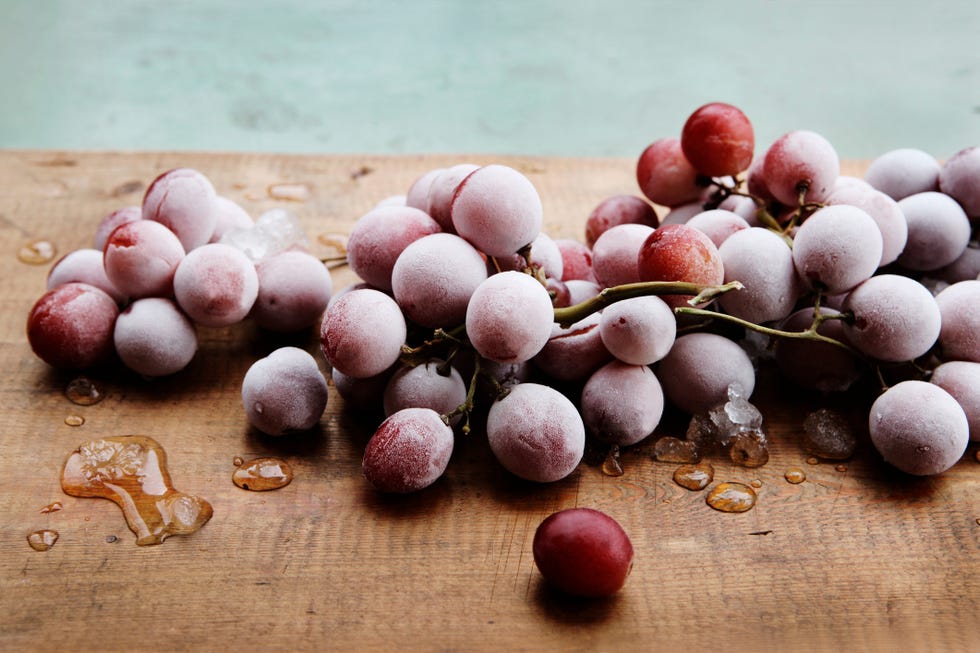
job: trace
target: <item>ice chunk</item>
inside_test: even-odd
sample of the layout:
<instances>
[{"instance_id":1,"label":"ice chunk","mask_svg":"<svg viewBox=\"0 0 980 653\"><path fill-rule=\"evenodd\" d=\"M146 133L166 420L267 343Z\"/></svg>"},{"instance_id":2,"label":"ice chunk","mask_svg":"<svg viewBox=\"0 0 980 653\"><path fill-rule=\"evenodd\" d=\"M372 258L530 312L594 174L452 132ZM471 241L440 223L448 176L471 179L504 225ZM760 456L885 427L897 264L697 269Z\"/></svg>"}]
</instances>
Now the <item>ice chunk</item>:
<instances>
[{"instance_id":1,"label":"ice chunk","mask_svg":"<svg viewBox=\"0 0 980 653\"><path fill-rule=\"evenodd\" d=\"M822 408L808 414L804 420L804 434L802 440L802 446L807 453L820 458L834 460L843 460L849 458L853 453L857 443L856 437L850 425L843 415L830 409Z\"/></svg>"},{"instance_id":2,"label":"ice chunk","mask_svg":"<svg viewBox=\"0 0 980 653\"><path fill-rule=\"evenodd\" d=\"M739 433L749 431L760 431L763 419L761 412L752 404L746 400L740 384L734 383L728 387L728 401L709 410L708 416L715 429L718 442L724 447L730 446L733 440Z\"/></svg>"},{"instance_id":3,"label":"ice chunk","mask_svg":"<svg viewBox=\"0 0 980 653\"><path fill-rule=\"evenodd\" d=\"M242 251L251 260L256 263L281 252L292 249L309 250L309 240L297 217L290 211L283 209L272 209L262 214L256 221L254 227L233 229L228 232L222 237L220 242L231 245Z\"/></svg>"},{"instance_id":4,"label":"ice chunk","mask_svg":"<svg viewBox=\"0 0 980 653\"><path fill-rule=\"evenodd\" d=\"M769 459L769 452L766 437L761 430L742 431L734 437L729 452L731 460L736 464L747 467L758 467L766 464Z\"/></svg>"}]
</instances>

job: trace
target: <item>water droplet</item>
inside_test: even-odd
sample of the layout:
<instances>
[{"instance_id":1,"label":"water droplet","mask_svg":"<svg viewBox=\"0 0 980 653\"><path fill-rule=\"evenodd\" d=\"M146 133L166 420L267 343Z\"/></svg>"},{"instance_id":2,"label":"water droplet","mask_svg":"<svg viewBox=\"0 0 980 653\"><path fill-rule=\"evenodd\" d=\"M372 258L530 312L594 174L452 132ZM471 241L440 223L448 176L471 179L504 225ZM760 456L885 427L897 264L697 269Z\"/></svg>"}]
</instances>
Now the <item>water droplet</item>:
<instances>
[{"instance_id":1,"label":"water droplet","mask_svg":"<svg viewBox=\"0 0 980 653\"><path fill-rule=\"evenodd\" d=\"M105 541L110 544L117 542L120 539L115 535L109 534L111 535L106 536Z\"/></svg>"},{"instance_id":2,"label":"water droplet","mask_svg":"<svg viewBox=\"0 0 980 653\"><path fill-rule=\"evenodd\" d=\"M334 233L320 234L316 237L318 242L331 250L331 257L343 257L347 255L348 236L344 234Z\"/></svg>"},{"instance_id":3,"label":"water droplet","mask_svg":"<svg viewBox=\"0 0 980 653\"><path fill-rule=\"evenodd\" d=\"M688 464L682 465L675 470L673 476L673 480L679 485L687 489L694 491L702 490L712 482L714 474L714 468L710 463L706 462L695 464Z\"/></svg>"},{"instance_id":4,"label":"water droplet","mask_svg":"<svg viewBox=\"0 0 980 653\"><path fill-rule=\"evenodd\" d=\"M51 262L55 257L57 253L56 247L49 241L42 239L36 239L22 246L19 250L17 256L18 260L24 263L34 265L42 265Z\"/></svg>"},{"instance_id":5,"label":"water droplet","mask_svg":"<svg viewBox=\"0 0 980 653\"><path fill-rule=\"evenodd\" d=\"M810 465L817 465L819 464L819 460L817 457L811 456L806 459L806 463Z\"/></svg>"},{"instance_id":6,"label":"water droplet","mask_svg":"<svg viewBox=\"0 0 980 653\"><path fill-rule=\"evenodd\" d=\"M785 480L792 484L798 484L803 483L806 479L806 474L802 469L795 467L787 470L784 475Z\"/></svg>"},{"instance_id":7,"label":"water droplet","mask_svg":"<svg viewBox=\"0 0 980 653\"><path fill-rule=\"evenodd\" d=\"M243 465L244 461L244 459L240 456L235 456L232 463L235 467L239 467Z\"/></svg>"},{"instance_id":8,"label":"water droplet","mask_svg":"<svg viewBox=\"0 0 980 653\"><path fill-rule=\"evenodd\" d=\"M77 405L87 406L99 403L105 397L95 384L87 377L82 376L74 379L68 383L65 392L66 397L73 403Z\"/></svg>"},{"instance_id":9,"label":"water droplet","mask_svg":"<svg viewBox=\"0 0 980 653\"><path fill-rule=\"evenodd\" d=\"M602 472L608 476L615 477L622 476L624 472L620 459L620 450L618 445L612 445L609 450L607 455L602 465Z\"/></svg>"},{"instance_id":10,"label":"water droplet","mask_svg":"<svg viewBox=\"0 0 980 653\"><path fill-rule=\"evenodd\" d=\"M654 459L661 462L680 463L684 463L691 464L699 462L701 458L697 443L689 440L684 440L671 436L664 436L655 442L653 455Z\"/></svg>"},{"instance_id":11,"label":"water droplet","mask_svg":"<svg viewBox=\"0 0 980 653\"><path fill-rule=\"evenodd\" d=\"M63 509L63 506L60 501L54 501L40 510L40 514L47 514L59 511Z\"/></svg>"},{"instance_id":12,"label":"water droplet","mask_svg":"<svg viewBox=\"0 0 980 653\"><path fill-rule=\"evenodd\" d=\"M843 464L839 464L835 466L835 470L839 472L846 472L847 470L847 466Z\"/></svg>"},{"instance_id":13,"label":"water droplet","mask_svg":"<svg viewBox=\"0 0 980 653\"><path fill-rule=\"evenodd\" d=\"M84 417L79 415L72 414L64 417L64 423L69 426L76 427L83 425L85 421Z\"/></svg>"},{"instance_id":14,"label":"water droplet","mask_svg":"<svg viewBox=\"0 0 980 653\"><path fill-rule=\"evenodd\" d=\"M36 551L47 551L55 544L58 539L59 535L57 531L46 529L31 532L27 537L30 547Z\"/></svg>"},{"instance_id":15,"label":"water droplet","mask_svg":"<svg viewBox=\"0 0 980 653\"><path fill-rule=\"evenodd\" d=\"M155 440L142 436L129 435L103 438L82 444L70 454L64 465L61 482L65 494L80 497L99 497L111 500L122 509L128 526L137 536L137 545L142 546L161 543L170 535L190 534L200 529L212 517L212 508L207 501L175 490L170 479L165 451Z\"/></svg>"},{"instance_id":16,"label":"water droplet","mask_svg":"<svg viewBox=\"0 0 980 653\"><path fill-rule=\"evenodd\" d=\"M750 486L753 488L757 489L761 488L763 484L761 480L757 479L755 479L750 482Z\"/></svg>"},{"instance_id":17,"label":"water droplet","mask_svg":"<svg viewBox=\"0 0 980 653\"><path fill-rule=\"evenodd\" d=\"M233 474L232 479L235 485L243 489L254 491L263 491L279 489L289 484L293 478L291 467L283 460L265 457L251 460L240 464Z\"/></svg>"},{"instance_id":18,"label":"water droplet","mask_svg":"<svg viewBox=\"0 0 980 653\"><path fill-rule=\"evenodd\" d=\"M736 482L725 482L717 485L706 495L706 501L709 506L718 511L731 513L748 511L756 504L757 496L754 490L747 485Z\"/></svg>"},{"instance_id":19,"label":"water droplet","mask_svg":"<svg viewBox=\"0 0 980 653\"><path fill-rule=\"evenodd\" d=\"M285 182L269 185L267 189L267 193L270 198L279 200L300 202L304 202L310 198L312 189L307 183L293 183Z\"/></svg>"}]
</instances>

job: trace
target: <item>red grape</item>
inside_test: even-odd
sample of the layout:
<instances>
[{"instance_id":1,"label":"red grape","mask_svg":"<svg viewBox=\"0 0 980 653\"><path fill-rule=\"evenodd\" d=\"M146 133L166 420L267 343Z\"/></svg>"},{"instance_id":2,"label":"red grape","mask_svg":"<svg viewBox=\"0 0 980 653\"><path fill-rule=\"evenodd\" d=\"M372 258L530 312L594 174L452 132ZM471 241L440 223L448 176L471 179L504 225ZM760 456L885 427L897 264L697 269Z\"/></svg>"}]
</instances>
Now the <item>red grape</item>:
<instances>
[{"instance_id":1,"label":"red grape","mask_svg":"<svg viewBox=\"0 0 980 653\"><path fill-rule=\"evenodd\" d=\"M113 352L112 335L119 311L116 302L102 290L88 284L73 282L60 285L42 295L30 311L27 322L27 336L33 351L42 360L53 367L68 369L84 369L105 361Z\"/></svg>"},{"instance_id":2,"label":"red grape","mask_svg":"<svg viewBox=\"0 0 980 653\"><path fill-rule=\"evenodd\" d=\"M729 104L718 102L704 105L692 113L684 125L680 140L684 156L698 172L711 177L732 176L746 169L752 160L754 145L754 132L750 121L741 110Z\"/></svg>"},{"instance_id":3,"label":"red grape","mask_svg":"<svg viewBox=\"0 0 980 653\"><path fill-rule=\"evenodd\" d=\"M723 283L724 277L723 263L717 248L708 236L696 229L686 225L673 224L662 226L649 235L640 248L637 261L638 274L641 281L677 281L708 285L717 285ZM672 307L684 305L691 296L685 295L664 296L664 300Z\"/></svg>"},{"instance_id":4,"label":"red grape","mask_svg":"<svg viewBox=\"0 0 980 653\"><path fill-rule=\"evenodd\" d=\"M377 490L388 493L408 493L418 491L431 485L443 475L451 457L454 443L452 429L445 423L437 412L428 408L407 408L395 412L382 423L369 441L364 453L362 464L363 473L368 482Z\"/></svg>"},{"instance_id":5,"label":"red grape","mask_svg":"<svg viewBox=\"0 0 980 653\"><path fill-rule=\"evenodd\" d=\"M702 188L697 185L697 171L685 157L682 151L680 139L671 137L655 141L644 150L638 159L636 173L638 185L643 194L654 203L669 207L673 207L696 200L702 195Z\"/></svg>"}]
</instances>

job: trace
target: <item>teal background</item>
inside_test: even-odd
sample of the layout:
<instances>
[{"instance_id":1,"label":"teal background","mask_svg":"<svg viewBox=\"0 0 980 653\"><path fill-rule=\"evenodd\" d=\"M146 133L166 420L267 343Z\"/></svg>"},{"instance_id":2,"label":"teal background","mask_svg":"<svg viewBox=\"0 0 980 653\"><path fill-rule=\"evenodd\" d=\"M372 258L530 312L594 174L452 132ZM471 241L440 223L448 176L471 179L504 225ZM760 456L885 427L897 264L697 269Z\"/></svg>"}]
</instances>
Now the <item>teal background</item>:
<instances>
[{"instance_id":1,"label":"teal background","mask_svg":"<svg viewBox=\"0 0 980 653\"><path fill-rule=\"evenodd\" d=\"M295 0L268 2L230 1L0 0L0 148L152 149L348 153L482 153L587 156L633 156L658 137L678 134L688 114L704 102L719 100L739 105L754 123L760 148L790 129L810 128L829 138L843 158L868 158L897 147L917 147L942 157L980 141L980 1L798 2L662 2L634 0L364 2Z\"/></svg>"}]
</instances>

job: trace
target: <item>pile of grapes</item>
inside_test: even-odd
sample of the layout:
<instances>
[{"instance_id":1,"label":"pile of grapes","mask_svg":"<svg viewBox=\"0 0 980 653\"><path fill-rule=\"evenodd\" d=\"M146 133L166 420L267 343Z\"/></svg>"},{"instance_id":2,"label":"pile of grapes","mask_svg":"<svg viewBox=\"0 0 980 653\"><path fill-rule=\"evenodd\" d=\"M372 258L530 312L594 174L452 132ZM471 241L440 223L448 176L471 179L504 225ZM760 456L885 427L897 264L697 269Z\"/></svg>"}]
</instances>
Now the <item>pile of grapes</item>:
<instances>
[{"instance_id":1,"label":"pile of grapes","mask_svg":"<svg viewBox=\"0 0 980 653\"><path fill-rule=\"evenodd\" d=\"M456 433L468 433L478 420L499 463L516 476L545 484L566 477L582 462L587 436L615 447L633 446L656 431L667 402L693 416L688 438L674 443L695 459L710 445L757 463L765 442L751 398L757 374L745 340L713 327L720 324L771 339L775 365L793 383L823 392L842 392L875 373L883 390L868 412L871 440L886 461L911 474L939 474L960 459L970 438L980 439L980 250L974 237L980 213L980 147L965 149L942 163L918 149L893 150L873 161L864 180L840 175L839 158L829 141L810 131L788 132L756 157L752 124L736 106L713 102L693 112L678 137L656 140L640 155L635 172L642 196L616 196L601 201L588 218L584 242L544 235L542 202L529 178L507 165L457 165L424 173L402 196L386 199L355 222L346 245L346 261L363 282L334 293L329 272L305 247L303 236L284 213L273 211L255 221L197 171L179 168L160 175L147 190L142 206L122 208L101 221L93 248L73 252L52 267L48 288L28 317L28 339L37 356L55 367L84 370L113 356L148 378L178 373L197 350L197 327L224 327L249 318L268 330L295 331L319 325L321 348L339 395L354 409L382 409L386 416L364 450L363 475L380 492L420 491L440 478L450 461ZM323 415L328 388L316 360L304 350L286 347L253 364L242 381L242 401L250 424L278 436L311 428Z\"/></svg>"}]
</instances>

